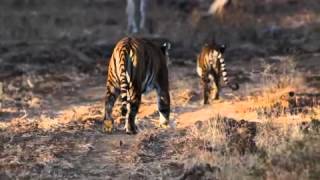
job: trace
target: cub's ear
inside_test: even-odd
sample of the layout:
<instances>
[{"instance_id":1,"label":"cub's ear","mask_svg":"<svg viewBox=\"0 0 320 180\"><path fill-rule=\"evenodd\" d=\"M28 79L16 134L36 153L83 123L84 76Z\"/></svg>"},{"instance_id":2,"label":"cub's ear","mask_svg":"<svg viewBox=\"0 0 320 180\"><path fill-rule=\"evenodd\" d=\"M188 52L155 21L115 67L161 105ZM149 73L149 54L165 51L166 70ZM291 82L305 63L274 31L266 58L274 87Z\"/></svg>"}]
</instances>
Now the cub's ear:
<instances>
[{"instance_id":1,"label":"cub's ear","mask_svg":"<svg viewBox=\"0 0 320 180\"><path fill-rule=\"evenodd\" d=\"M166 54L167 51L171 49L171 43L170 42L166 42L162 44L161 49L164 54Z\"/></svg>"},{"instance_id":2,"label":"cub's ear","mask_svg":"<svg viewBox=\"0 0 320 180\"><path fill-rule=\"evenodd\" d=\"M166 42L162 44L162 47L168 50L172 49L171 48L171 43L170 42Z\"/></svg>"},{"instance_id":3,"label":"cub's ear","mask_svg":"<svg viewBox=\"0 0 320 180\"><path fill-rule=\"evenodd\" d=\"M221 46L220 44L220 49L219 49L221 53L225 53L224 52L226 48L226 45L222 44Z\"/></svg>"}]
</instances>

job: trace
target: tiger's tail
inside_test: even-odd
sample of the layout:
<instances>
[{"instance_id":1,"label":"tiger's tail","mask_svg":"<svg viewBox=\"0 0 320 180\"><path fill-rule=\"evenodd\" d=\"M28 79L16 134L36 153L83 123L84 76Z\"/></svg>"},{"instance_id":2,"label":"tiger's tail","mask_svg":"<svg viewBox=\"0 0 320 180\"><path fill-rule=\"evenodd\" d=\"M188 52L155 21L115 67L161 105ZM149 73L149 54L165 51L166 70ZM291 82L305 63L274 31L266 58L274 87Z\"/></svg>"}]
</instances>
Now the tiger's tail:
<instances>
[{"instance_id":1,"label":"tiger's tail","mask_svg":"<svg viewBox=\"0 0 320 180\"><path fill-rule=\"evenodd\" d=\"M219 59L221 66L221 73L223 77L223 79L226 85L233 90L237 90L239 89L239 85L236 83L230 83L228 78L228 74L226 69L226 65L224 61L224 58L220 56L222 55L220 53L219 57L220 55Z\"/></svg>"},{"instance_id":2,"label":"tiger's tail","mask_svg":"<svg viewBox=\"0 0 320 180\"><path fill-rule=\"evenodd\" d=\"M119 57L120 59L120 77L119 75L120 83L120 89L121 105L122 107L126 107L128 103L129 100L128 93L130 87L129 86L130 77L130 73L129 70L131 69L126 67L130 64L130 49L126 46L121 49Z\"/></svg>"}]
</instances>

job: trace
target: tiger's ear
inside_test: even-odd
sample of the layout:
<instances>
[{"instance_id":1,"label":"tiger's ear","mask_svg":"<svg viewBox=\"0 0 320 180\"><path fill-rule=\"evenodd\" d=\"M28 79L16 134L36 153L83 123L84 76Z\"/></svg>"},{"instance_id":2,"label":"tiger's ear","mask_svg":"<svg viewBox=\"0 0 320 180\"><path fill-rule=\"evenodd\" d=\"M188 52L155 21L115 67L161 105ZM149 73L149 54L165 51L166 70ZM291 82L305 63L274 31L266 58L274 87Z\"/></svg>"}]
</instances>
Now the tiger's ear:
<instances>
[{"instance_id":1,"label":"tiger's ear","mask_svg":"<svg viewBox=\"0 0 320 180\"><path fill-rule=\"evenodd\" d=\"M220 44L220 49L219 49L221 53L225 53L224 52L226 48L226 47L223 43L221 46Z\"/></svg>"},{"instance_id":2,"label":"tiger's ear","mask_svg":"<svg viewBox=\"0 0 320 180\"><path fill-rule=\"evenodd\" d=\"M165 44L164 42L162 46L166 48L168 50L172 49L171 48L171 43L169 42L165 42Z\"/></svg>"},{"instance_id":3,"label":"tiger's ear","mask_svg":"<svg viewBox=\"0 0 320 180\"><path fill-rule=\"evenodd\" d=\"M166 42L162 44L161 49L164 54L166 54L166 50L167 51L171 49L171 43L170 42Z\"/></svg>"}]
</instances>

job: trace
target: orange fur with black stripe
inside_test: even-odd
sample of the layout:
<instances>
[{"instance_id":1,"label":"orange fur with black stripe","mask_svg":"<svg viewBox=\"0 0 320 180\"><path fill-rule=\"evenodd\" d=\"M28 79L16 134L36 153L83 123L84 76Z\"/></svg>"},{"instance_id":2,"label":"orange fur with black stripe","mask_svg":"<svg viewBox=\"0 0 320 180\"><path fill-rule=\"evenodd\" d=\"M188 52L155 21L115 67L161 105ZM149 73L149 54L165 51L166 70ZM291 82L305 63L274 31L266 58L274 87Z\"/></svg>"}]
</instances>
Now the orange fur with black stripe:
<instances>
[{"instance_id":1,"label":"orange fur with black stripe","mask_svg":"<svg viewBox=\"0 0 320 180\"><path fill-rule=\"evenodd\" d=\"M167 51L170 45L166 43L161 47L148 40L140 38L126 37L118 42L115 47L109 63L108 69L105 106L104 127L105 131L110 132L113 130L114 126L113 118L111 117L112 109L117 98L120 94L122 104L121 105L121 119L125 121L125 128L127 133L131 134L131 133L135 134L137 131L137 127L135 124L135 118L139 108L142 94L151 90L156 89L158 97L158 108L160 116L160 123L164 125L168 125L170 110L170 102L168 76L167 61Z\"/></svg>"},{"instance_id":2,"label":"orange fur with black stripe","mask_svg":"<svg viewBox=\"0 0 320 180\"><path fill-rule=\"evenodd\" d=\"M234 84L229 83L229 81L223 55L225 48L223 45L219 46L213 43L209 44L206 44L202 49L197 59L197 72L198 74L201 78L201 83L203 88L204 104L208 104L210 95L212 95L213 99L219 99L220 85L220 79L222 75L222 77L226 85L230 87L233 90L237 90L239 87L237 83L232 83Z\"/></svg>"}]
</instances>

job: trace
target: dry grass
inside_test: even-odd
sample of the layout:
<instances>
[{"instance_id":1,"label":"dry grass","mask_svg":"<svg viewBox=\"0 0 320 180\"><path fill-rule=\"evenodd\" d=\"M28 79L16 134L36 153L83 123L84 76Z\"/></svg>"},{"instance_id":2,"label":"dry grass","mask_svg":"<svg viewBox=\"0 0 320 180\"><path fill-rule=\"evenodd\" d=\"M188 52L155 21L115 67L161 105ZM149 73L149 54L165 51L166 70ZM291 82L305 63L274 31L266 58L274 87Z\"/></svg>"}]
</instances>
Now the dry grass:
<instances>
[{"instance_id":1,"label":"dry grass","mask_svg":"<svg viewBox=\"0 0 320 180\"><path fill-rule=\"evenodd\" d=\"M301 124L290 124L279 126L269 122L256 124L244 123L247 126L241 126L241 123L226 118L216 117L205 123L200 127L195 125L188 135L189 139L188 144L192 144L189 153L194 154L194 158L186 160L192 165L199 164L209 164L220 169L220 173L216 175L218 179L254 179L258 178L277 179L314 179L320 175L320 159L318 155L320 146L319 125L311 131L307 132L304 131ZM252 128L255 124L257 129ZM319 121L313 122L319 124Z\"/></svg>"},{"instance_id":2,"label":"dry grass","mask_svg":"<svg viewBox=\"0 0 320 180\"><path fill-rule=\"evenodd\" d=\"M259 178L268 179L318 179L320 176L320 157L318 156L320 144L320 124L318 120L320 107L318 96L299 95L298 93L305 91L307 88L302 78L302 74L296 71L295 65L292 59L286 57L281 65L277 64L277 68L268 65L264 66L265 68L262 79L262 87L257 91L249 92L250 96L234 103L237 108L237 117L244 117L249 113L255 113L256 122L238 121L224 117L216 116L205 122L198 122L190 128L188 135L188 144L192 144L189 154L183 157L189 157L193 153L193 158L185 158L193 167L202 164L208 164L219 169L219 173L214 174L217 179L255 179ZM291 97L288 92L296 92L295 96ZM307 100L302 101L303 97Z\"/></svg>"},{"instance_id":3,"label":"dry grass","mask_svg":"<svg viewBox=\"0 0 320 180\"><path fill-rule=\"evenodd\" d=\"M264 69L262 75L257 81L261 82L258 89L252 88L251 90L247 90L247 96L242 100L238 101L237 112L240 116L253 113L255 118L260 120L269 121L271 120L279 122L284 121L287 123L294 120L300 121L305 120L319 119L320 117L318 113L320 106L320 98L316 95L318 92L308 87L303 74L296 69L295 60L290 57L283 57L280 62L273 65L269 64L262 65Z\"/></svg>"},{"instance_id":4,"label":"dry grass","mask_svg":"<svg viewBox=\"0 0 320 180\"><path fill-rule=\"evenodd\" d=\"M319 126L320 112L318 91L307 87L302 74L297 71L297 63L308 71L318 66L318 4L314 1L289 2L272 0L255 2L244 0L234 2L223 12L216 8L216 12L221 13L221 18L209 18L202 13L204 9L195 7L189 15L181 10L181 6L160 6L154 9L155 27L155 34L166 37L174 42L175 58L181 58L170 65L170 83L172 102L172 119L177 119L179 130L160 130L155 127L158 117L155 93L144 98L137 122L142 131L136 136L127 136L118 131L111 135L102 134L93 122L101 118L103 106L99 101L103 99L105 64L92 66L96 73L87 72L86 65L79 65L78 56L49 46L39 52L29 48L29 43L16 49L14 44L0 49L6 54L17 53L26 48L26 52L5 61L17 68L5 70L10 74L15 70L23 70L23 76L4 80L5 94L0 123L0 178L51 179L111 179L115 178L124 179L167 179L189 175L189 179L199 179L199 176L220 179L320 179L320 147ZM40 41L60 40L94 59L102 54L94 53L100 41L112 43L124 35L125 23L124 2L112 1L84 1L67 3L59 1L45 3L38 1L33 9L29 4L33 1L6 0L4 7L3 25L0 29L3 40ZM230 76L244 75L241 85L248 83L249 90L242 90L242 95L235 92L231 95L227 88L223 88L220 101L210 106L201 106L201 92L195 70L195 53L212 33L216 36L218 41L223 41L230 45L226 55L230 69ZM91 82L91 86L101 87L102 91L95 89L85 89ZM255 58L259 58L266 64L260 65ZM129 178L118 177L129 172ZM291 91L296 94L292 98L288 95ZM319 74L314 74L315 83ZM53 63L42 65L44 61ZM120 114L115 107L115 114ZM199 121L190 128L194 121Z\"/></svg>"}]
</instances>

